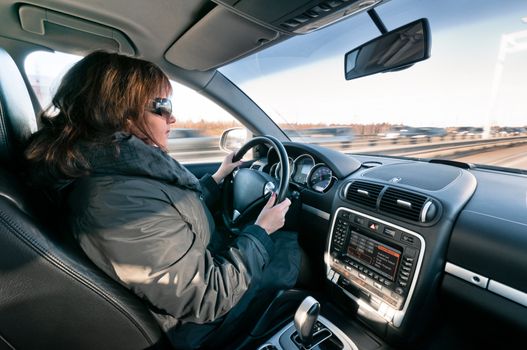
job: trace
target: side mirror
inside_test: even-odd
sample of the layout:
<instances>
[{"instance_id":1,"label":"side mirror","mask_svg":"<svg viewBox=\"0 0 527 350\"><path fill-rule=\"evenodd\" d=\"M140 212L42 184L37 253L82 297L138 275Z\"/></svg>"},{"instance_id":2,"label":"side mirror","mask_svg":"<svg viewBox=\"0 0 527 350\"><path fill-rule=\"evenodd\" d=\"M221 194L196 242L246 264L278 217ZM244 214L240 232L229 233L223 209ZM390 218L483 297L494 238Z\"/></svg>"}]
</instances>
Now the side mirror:
<instances>
[{"instance_id":1,"label":"side mirror","mask_svg":"<svg viewBox=\"0 0 527 350\"><path fill-rule=\"evenodd\" d=\"M410 67L415 63L426 59L430 57L430 49L431 45L429 23L425 17L384 34L356 48L345 55L345 79L349 80L377 73L398 70Z\"/></svg>"},{"instance_id":2,"label":"side mirror","mask_svg":"<svg viewBox=\"0 0 527 350\"><path fill-rule=\"evenodd\" d=\"M236 127L225 130L222 134L220 141L220 148L224 151L228 153L235 151L237 152L251 137L250 132L245 128Z\"/></svg>"}]
</instances>

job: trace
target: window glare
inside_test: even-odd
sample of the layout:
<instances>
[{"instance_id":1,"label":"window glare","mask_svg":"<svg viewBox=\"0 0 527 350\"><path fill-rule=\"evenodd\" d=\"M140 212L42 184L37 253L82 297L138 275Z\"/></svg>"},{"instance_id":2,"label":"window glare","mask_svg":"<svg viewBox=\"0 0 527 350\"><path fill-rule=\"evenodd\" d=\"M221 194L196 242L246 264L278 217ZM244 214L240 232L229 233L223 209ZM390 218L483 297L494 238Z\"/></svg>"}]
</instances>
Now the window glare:
<instances>
[{"instance_id":1,"label":"window glare","mask_svg":"<svg viewBox=\"0 0 527 350\"><path fill-rule=\"evenodd\" d=\"M25 61L25 70L30 83L41 105L45 107L49 105L59 83L63 76L71 66L81 59L82 56L75 55L58 52L37 51L28 55Z\"/></svg>"}]
</instances>

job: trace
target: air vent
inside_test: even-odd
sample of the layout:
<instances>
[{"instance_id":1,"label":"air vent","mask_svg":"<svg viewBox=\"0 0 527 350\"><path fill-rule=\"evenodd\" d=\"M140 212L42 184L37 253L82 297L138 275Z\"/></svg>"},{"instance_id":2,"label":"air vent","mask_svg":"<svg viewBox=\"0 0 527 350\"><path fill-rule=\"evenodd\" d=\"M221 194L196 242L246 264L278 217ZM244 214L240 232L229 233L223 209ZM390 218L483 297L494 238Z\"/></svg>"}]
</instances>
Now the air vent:
<instances>
[{"instance_id":1,"label":"air vent","mask_svg":"<svg viewBox=\"0 0 527 350\"><path fill-rule=\"evenodd\" d=\"M346 192L346 197L349 201L364 205L372 208L376 208L376 204L379 194L384 187L384 186L377 184L361 181L353 181L349 186Z\"/></svg>"},{"instance_id":2,"label":"air vent","mask_svg":"<svg viewBox=\"0 0 527 350\"><path fill-rule=\"evenodd\" d=\"M427 198L425 196L406 191L401 190L389 187L384 193L381 199L380 206L380 210L407 219L415 221L421 221L420 219L421 211Z\"/></svg>"}]
</instances>

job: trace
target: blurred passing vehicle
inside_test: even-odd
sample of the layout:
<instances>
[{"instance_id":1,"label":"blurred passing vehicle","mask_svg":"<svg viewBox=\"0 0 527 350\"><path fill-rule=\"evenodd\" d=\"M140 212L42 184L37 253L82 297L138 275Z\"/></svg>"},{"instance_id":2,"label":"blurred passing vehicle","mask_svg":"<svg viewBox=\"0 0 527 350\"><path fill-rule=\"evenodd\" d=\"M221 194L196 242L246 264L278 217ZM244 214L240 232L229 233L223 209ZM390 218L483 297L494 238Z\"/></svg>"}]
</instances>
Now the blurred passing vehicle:
<instances>
[{"instance_id":1,"label":"blurred passing vehicle","mask_svg":"<svg viewBox=\"0 0 527 350\"><path fill-rule=\"evenodd\" d=\"M169 153L188 152L196 151L194 152L217 150L219 149L219 137L205 136L200 129L182 128L172 128L169 133L168 144L167 144Z\"/></svg>"},{"instance_id":2,"label":"blurred passing vehicle","mask_svg":"<svg viewBox=\"0 0 527 350\"><path fill-rule=\"evenodd\" d=\"M417 127L401 126L399 127L395 127L388 131L389 132L379 134L379 136L387 139L404 138L410 137L411 138L438 137L442 137L447 135L446 129L437 127Z\"/></svg>"},{"instance_id":3,"label":"blurred passing vehicle","mask_svg":"<svg viewBox=\"0 0 527 350\"><path fill-rule=\"evenodd\" d=\"M323 145L334 144L348 144L352 142L354 138L354 134L351 127L321 127L319 128L308 128L299 130L285 129L284 132L289 136L291 140L296 141Z\"/></svg>"}]
</instances>

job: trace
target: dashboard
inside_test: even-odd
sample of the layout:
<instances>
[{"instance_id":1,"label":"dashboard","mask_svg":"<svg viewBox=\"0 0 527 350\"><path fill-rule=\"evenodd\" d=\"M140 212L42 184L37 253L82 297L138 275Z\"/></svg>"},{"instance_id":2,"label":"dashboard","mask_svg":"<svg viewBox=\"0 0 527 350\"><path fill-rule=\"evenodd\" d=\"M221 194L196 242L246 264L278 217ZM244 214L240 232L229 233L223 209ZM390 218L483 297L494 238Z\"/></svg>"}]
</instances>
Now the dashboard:
<instances>
[{"instance_id":1,"label":"dashboard","mask_svg":"<svg viewBox=\"0 0 527 350\"><path fill-rule=\"evenodd\" d=\"M345 297L338 302L343 309L348 302L357 311L355 316L392 344L412 342L434 320L432 316L423 319L423 315L433 315L442 294L479 306L477 310L494 314L527 330L527 284L523 267L527 265L527 237L524 233L527 226L527 218L524 214L527 183L525 175L483 170L466 165L393 158L364 155L347 155L312 145L284 143L289 156L290 168L290 186L299 191L302 210L299 231L309 254L320 260L327 287L337 291ZM277 178L277 156L270 150L265 160L261 160L259 169Z\"/></svg>"}]
</instances>

